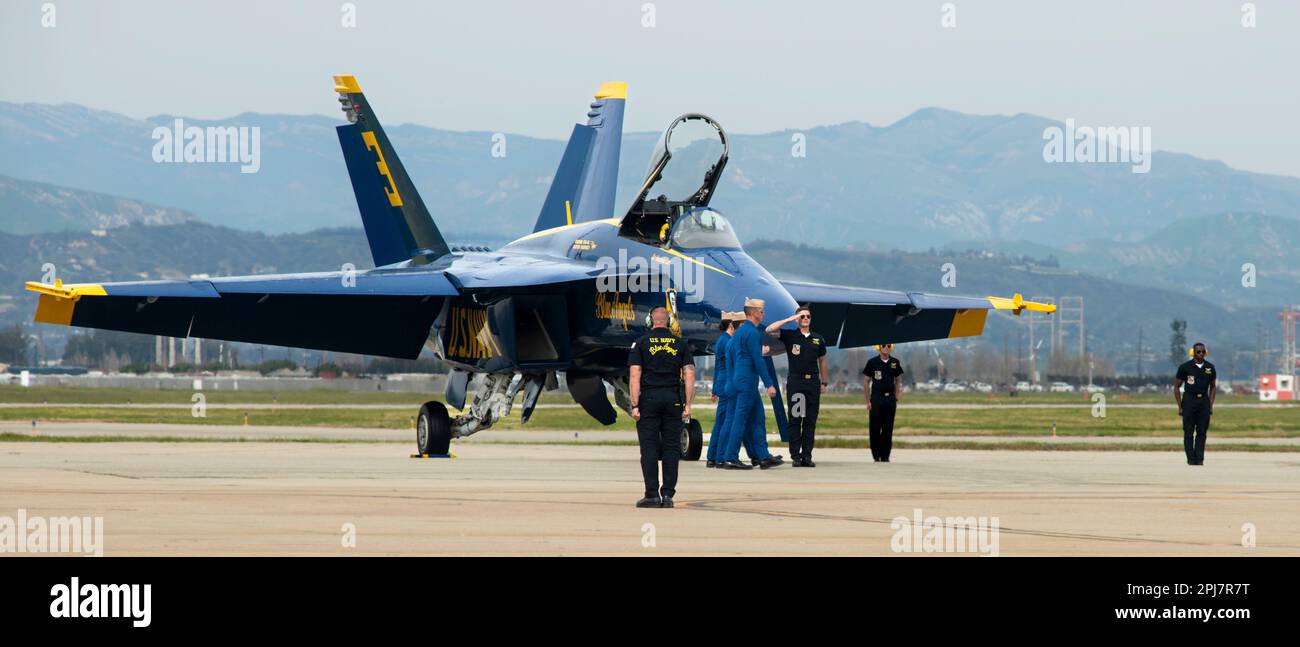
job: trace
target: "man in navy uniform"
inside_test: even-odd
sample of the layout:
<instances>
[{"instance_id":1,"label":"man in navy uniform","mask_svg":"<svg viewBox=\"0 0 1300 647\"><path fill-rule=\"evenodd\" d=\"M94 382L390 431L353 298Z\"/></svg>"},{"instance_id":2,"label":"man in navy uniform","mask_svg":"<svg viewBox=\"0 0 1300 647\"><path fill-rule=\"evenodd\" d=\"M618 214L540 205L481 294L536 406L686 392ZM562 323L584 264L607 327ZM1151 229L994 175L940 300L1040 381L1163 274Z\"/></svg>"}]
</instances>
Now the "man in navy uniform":
<instances>
[{"instance_id":1,"label":"man in navy uniform","mask_svg":"<svg viewBox=\"0 0 1300 647\"><path fill-rule=\"evenodd\" d=\"M1198 342L1192 348L1192 359L1177 367L1174 395L1183 424L1184 434L1184 447L1188 465L1204 465L1204 452L1216 390L1217 374L1214 366L1206 360L1207 350L1203 343Z\"/></svg>"},{"instance_id":2,"label":"man in navy uniform","mask_svg":"<svg viewBox=\"0 0 1300 647\"><path fill-rule=\"evenodd\" d=\"M632 344L629 356L629 381L632 416L636 423L646 495L636 503L636 507L673 507L681 450L681 435L684 423L689 419L694 392L695 368L690 346L668 328L668 310L662 306L651 310L651 329ZM662 460L663 486L659 485L659 470Z\"/></svg>"},{"instance_id":3,"label":"man in navy uniform","mask_svg":"<svg viewBox=\"0 0 1300 647\"><path fill-rule=\"evenodd\" d=\"M766 332L777 336L786 348L789 365L786 388L790 404L788 433L793 467L815 467L812 457L815 437L815 425L819 410L820 394L824 393L826 385L827 367L825 339L820 335L811 331L811 312L807 306L798 308L791 317L776 322L767 327ZM798 321L798 327L794 329L781 328L787 323Z\"/></svg>"},{"instance_id":4,"label":"man in navy uniform","mask_svg":"<svg viewBox=\"0 0 1300 647\"><path fill-rule=\"evenodd\" d=\"M869 360L863 370L863 385L867 400L869 416L869 440L873 459L877 462L889 462L892 445L892 434L897 405L901 389L901 377L904 371L899 360L890 356L894 347L888 343L877 346L880 355Z\"/></svg>"}]
</instances>

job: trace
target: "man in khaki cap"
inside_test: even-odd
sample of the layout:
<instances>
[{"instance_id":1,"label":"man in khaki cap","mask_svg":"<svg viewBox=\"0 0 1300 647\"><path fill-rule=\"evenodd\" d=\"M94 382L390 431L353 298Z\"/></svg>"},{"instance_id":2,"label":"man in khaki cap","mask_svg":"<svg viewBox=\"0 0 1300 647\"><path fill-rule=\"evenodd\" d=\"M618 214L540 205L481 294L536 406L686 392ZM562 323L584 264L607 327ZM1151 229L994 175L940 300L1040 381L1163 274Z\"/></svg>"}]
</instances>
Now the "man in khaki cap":
<instances>
[{"instance_id":1,"label":"man in khaki cap","mask_svg":"<svg viewBox=\"0 0 1300 647\"><path fill-rule=\"evenodd\" d=\"M759 461L759 468L766 469L782 464L783 460L770 454L767 447L763 421L764 410L757 391L760 378L771 397L775 395L774 379L763 360L760 325L765 313L765 301L747 298L744 307L745 320L734 333L728 347L729 389L734 400L724 454L720 457L725 469L753 469L739 461L739 450L742 438L747 434L754 434L751 439L752 459Z\"/></svg>"}]
</instances>

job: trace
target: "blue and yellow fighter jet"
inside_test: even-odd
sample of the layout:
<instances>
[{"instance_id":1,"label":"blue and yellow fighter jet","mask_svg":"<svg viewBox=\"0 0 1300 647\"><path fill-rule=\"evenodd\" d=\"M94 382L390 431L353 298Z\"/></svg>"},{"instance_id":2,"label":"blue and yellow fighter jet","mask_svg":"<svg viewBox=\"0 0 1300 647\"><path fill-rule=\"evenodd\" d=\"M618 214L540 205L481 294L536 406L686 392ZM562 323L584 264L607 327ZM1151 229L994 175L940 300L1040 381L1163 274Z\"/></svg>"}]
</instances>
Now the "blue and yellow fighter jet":
<instances>
[{"instance_id":1,"label":"blue and yellow fighter jet","mask_svg":"<svg viewBox=\"0 0 1300 647\"><path fill-rule=\"evenodd\" d=\"M687 339L696 355L707 355L716 339L720 312L740 310L745 297L765 299L768 319L783 317L801 303L811 304L816 330L840 348L981 335L989 310L1053 312L1053 306L1011 298L949 296L779 281L744 252L729 221L709 205L727 161L727 138L720 125L704 115L688 114L674 120L655 148L645 180L624 216L615 217L615 193L627 85L615 82L601 85L584 123L574 127L533 231L495 251L480 247L451 247L444 239L354 77L337 76L334 85L348 123L336 129L373 258L375 269L172 281L140 281L97 284L27 283L27 289L39 293L36 322L168 336L204 338L413 359L426 347L452 367L445 395L446 404L463 411L453 419L444 403L429 401L420 408L416 445L423 454L446 454L451 440L483 430L508 414L522 389L522 421L529 420L542 390L558 388L557 372L563 373L570 395L594 418L607 426L617 419L605 385L621 408L629 412L627 348L648 326L651 307L668 306L672 328ZM672 141L675 130L685 123L702 126L722 155L691 166L703 172L674 195L649 196L655 187L664 188L668 163L684 147ZM698 460L703 439L695 422L683 432L684 457ZM784 418L779 393L772 406L781 426ZM471 378L477 381L472 404L465 406ZM774 352L783 352L778 341L768 340Z\"/></svg>"}]
</instances>

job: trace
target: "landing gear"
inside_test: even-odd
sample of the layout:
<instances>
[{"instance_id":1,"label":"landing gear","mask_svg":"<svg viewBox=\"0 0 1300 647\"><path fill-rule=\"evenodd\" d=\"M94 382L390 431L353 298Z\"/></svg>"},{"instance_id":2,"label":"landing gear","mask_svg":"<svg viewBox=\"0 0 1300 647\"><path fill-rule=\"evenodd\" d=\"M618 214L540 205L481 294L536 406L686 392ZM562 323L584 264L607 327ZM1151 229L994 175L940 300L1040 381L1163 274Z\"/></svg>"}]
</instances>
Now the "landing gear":
<instances>
[{"instance_id":1,"label":"landing gear","mask_svg":"<svg viewBox=\"0 0 1300 647\"><path fill-rule=\"evenodd\" d=\"M697 419L693 418L683 426L681 442L682 452L681 459L688 461L698 461L702 455L703 443L703 435L701 425Z\"/></svg>"},{"instance_id":2,"label":"landing gear","mask_svg":"<svg viewBox=\"0 0 1300 647\"><path fill-rule=\"evenodd\" d=\"M448 454L451 437L451 421L445 405L436 401L429 401L422 405L418 416L416 428L417 449L420 454L435 455Z\"/></svg>"},{"instance_id":3,"label":"landing gear","mask_svg":"<svg viewBox=\"0 0 1300 647\"><path fill-rule=\"evenodd\" d=\"M510 413L516 395L522 386L528 381L522 373L484 374L475 394L472 404L451 422L451 436L455 438L463 438L490 427ZM527 409L526 413L531 413L531 404Z\"/></svg>"}]
</instances>

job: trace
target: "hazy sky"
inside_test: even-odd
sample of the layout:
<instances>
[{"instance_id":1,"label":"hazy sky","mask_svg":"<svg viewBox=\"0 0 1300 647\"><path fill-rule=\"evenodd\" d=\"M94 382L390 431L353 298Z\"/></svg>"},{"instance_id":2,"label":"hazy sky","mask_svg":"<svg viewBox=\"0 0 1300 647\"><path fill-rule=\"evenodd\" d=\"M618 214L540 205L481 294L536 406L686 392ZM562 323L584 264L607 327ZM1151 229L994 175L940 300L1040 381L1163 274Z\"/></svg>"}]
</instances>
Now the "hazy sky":
<instances>
[{"instance_id":1,"label":"hazy sky","mask_svg":"<svg viewBox=\"0 0 1300 647\"><path fill-rule=\"evenodd\" d=\"M174 2L168 1L54 0L56 27L42 28L42 0L5 0L0 7L0 46L7 78L0 85L0 101L73 102L141 117L164 113L217 119L246 111L339 115L330 76L353 72L386 123L411 122L448 129L498 131L564 138L601 80L630 82L627 129L659 131L682 111L709 112L734 133L797 129L855 120L885 126L921 107L936 106L978 114L1032 113L1086 125L1151 126L1154 148L1189 153L1249 170L1300 176L1300 88L1300 3L1293 0L1078 0L954 0L956 28L941 27L945 2L935 0L782 1L680 0L399 2L395 0L355 0L356 28L341 26L343 2L330 0ZM1255 5L1256 28L1242 27L1243 5ZM654 27L645 27L647 3L654 6Z\"/></svg>"}]
</instances>

